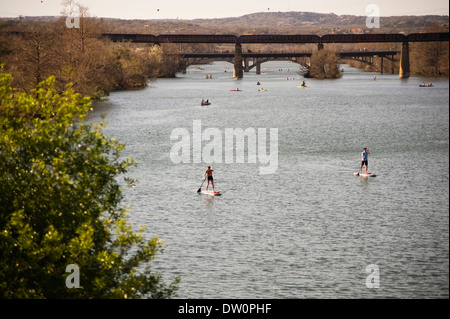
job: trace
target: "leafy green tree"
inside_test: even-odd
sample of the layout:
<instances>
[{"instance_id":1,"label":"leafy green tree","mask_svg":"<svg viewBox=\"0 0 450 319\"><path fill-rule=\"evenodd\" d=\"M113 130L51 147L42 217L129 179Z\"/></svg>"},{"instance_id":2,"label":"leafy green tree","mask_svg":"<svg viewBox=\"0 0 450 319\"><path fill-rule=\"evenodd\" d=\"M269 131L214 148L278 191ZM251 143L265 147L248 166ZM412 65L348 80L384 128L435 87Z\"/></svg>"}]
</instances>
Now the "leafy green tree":
<instances>
[{"instance_id":1,"label":"leafy green tree","mask_svg":"<svg viewBox=\"0 0 450 319\"><path fill-rule=\"evenodd\" d=\"M114 139L106 137L102 132L105 123L87 125L83 120L91 107L90 99L76 93L69 87L59 95L55 88L55 77L49 77L28 94L15 92L11 87L12 77L0 71L0 298L168 298L176 294L179 278L168 284L164 282L161 274L150 272L149 263L161 249L162 244L156 236L148 241L144 239L142 229L135 233L126 218L126 209L119 206L122 198L122 187L116 178L134 164L131 158L123 159L121 152L124 146ZM72 264L78 265L80 288L67 288L66 281L71 273L66 272L66 267ZM126 178L127 186L133 181Z\"/></svg>"}]
</instances>

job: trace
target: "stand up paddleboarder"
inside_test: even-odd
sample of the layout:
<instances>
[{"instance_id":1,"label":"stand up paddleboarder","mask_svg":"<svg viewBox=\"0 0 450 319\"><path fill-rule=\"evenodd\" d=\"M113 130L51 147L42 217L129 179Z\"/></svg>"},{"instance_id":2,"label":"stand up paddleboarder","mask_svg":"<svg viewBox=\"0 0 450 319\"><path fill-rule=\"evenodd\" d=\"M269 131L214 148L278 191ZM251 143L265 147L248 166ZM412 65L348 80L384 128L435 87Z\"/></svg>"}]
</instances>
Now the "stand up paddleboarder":
<instances>
[{"instance_id":1,"label":"stand up paddleboarder","mask_svg":"<svg viewBox=\"0 0 450 319\"><path fill-rule=\"evenodd\" d=\"M365 172L367 175L368 165L368 157L370 154L369 150L365 147L364 146L363 151L361 154L361 164L359 172L359 176L361 174L363 166L365 165Z\"/></svg>"},{"instance_id":2,"label":"stand up paddleboarder","mask_svg":"<svg viewBox=\"0 0 450 319\"><path fill-rule=\"evenodd\" d=\"M207 180L206 191L208 191L208 189L210 181L211 181L213 191L214 193L214 183L212 173L214 171L209 165L208 167L204 173L204 179L208 178Z\"/></svg>"}]
</instances>

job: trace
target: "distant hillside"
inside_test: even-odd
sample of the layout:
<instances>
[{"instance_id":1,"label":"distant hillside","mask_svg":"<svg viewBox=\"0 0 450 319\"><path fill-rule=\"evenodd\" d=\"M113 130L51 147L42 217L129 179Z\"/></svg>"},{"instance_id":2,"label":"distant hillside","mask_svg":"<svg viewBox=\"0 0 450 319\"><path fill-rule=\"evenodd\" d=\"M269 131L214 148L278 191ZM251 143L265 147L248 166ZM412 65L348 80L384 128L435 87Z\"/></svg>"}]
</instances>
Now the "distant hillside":
<instances>
[{"instance_id":1,"label":"distant hillside","mask_svg":"<svg viewBox=\"0 0 450 319\"><path fill-rule=\"evenodd\" d=\"M346 25L365 26L366 16L338 15L332 13L328 14L309 12L260 12L232 18L208 19L197 19L191 20L195 23L204 24L212 24L229 25L237 23L242 24L246 24L249 26L268 27L281 26L300 27L307 25L348 26ZM405 16L381 17L382 24L386 27L394 27L400 23L405 26L415 27L419 27L432 23L449 23L449 16L427 15L424 16Z\"/></svg>"},{"instance_id":2,"label":"distant hillside","mask_svg":"<svg viewBox=\"0 0 450 319\"><path fill-rule=\"evenodd\" d=\"M374 32L397 33L402 32L406 33L419 32L432 25L439 24L449 26L449 16L428 15L422 16L403 16L381 17L380 22L381 29L370 29L366 27L366 16L341 15L306 12L260 12L237 17L210 19L178 20L179 19L152 20L134 19L130 20L107 18L99 18L107 32L138 32L155 34L172 33L201 33L220 34L226 33L239 35L244 34L266 34L270 33L297 34L313 33L318 34L341 33L369 33ZM22 17L22 21L38 20L43 21L48 21L57 17ZM0 21L4 22L11 19L2 18ZM17 17L13 20L19 21Z\"/></svg>"},{"instance_id":3,"label":"distant hillside","mask_svg":"<svg viewBox=\"0 0 450 319\"><path fill-rule=\"evenodd\" d=\"M201 26L209 26L213 28L225 28L230 30L237 29L245 30L249 33L262 30L273 32L277 32L282 31L286 33L302 33L310 31L334 32L338 33L345 32L372 32L377 30L366 28L366 16L341 15L306 12L261 12L233 18L209 19L196 19L191 21ZM386 32L404 32L417 31L425 27L435 24L449 24L449 16L425 15L427 16L406 16L384 17L380 17L380 29Z\"/></svg>"}]
</instances>

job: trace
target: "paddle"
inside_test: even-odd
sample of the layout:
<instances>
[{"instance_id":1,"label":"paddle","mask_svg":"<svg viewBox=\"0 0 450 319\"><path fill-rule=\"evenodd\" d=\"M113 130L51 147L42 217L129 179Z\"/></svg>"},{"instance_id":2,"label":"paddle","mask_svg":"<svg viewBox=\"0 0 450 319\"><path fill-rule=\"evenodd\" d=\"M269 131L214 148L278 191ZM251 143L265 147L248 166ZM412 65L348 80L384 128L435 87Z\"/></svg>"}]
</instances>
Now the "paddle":
<instances>
[{"instance_id":1,"label":"paddle","mask_svg":"<svg viewBox=\"0 0 450 319\"><path fill-rule=\"evenodd\" d=\"M205 180L207 179L205 178L202 183L200 187L197 191L197 193L200 193L201 191L201 189Z\"/></svg>"}]
</instances>

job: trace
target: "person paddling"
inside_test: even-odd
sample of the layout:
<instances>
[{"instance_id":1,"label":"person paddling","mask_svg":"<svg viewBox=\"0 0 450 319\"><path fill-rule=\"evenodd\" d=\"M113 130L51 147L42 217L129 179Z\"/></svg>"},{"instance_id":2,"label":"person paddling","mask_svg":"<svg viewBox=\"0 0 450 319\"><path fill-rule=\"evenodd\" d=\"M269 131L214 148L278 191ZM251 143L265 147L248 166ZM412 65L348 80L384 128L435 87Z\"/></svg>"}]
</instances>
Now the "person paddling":
<instances>
[{"instance_id":1,"label":"person paddling","mask_svg":"<svg viewBox=\"0 0 450 319\"><path fill-rule=\"evenodd\" d=\"M368 165L368 157L370 154L369 150L365 147L364 146L363 151L361 154L361 164L360 169L358 174L361 174L363 166L365 165L365 172L367 175Z\"/></svg>"},{"instance_id":2,"label":"person paddling","mask_svg":"<svg viewBox=\"0 0 450 319\"><path fill-rule=\"evenodd\" d=\"M207 180L206 191L208 191L208 189L210 181L211 181L213 191L214 193L214 183L212 173L214 171L209 165L208 167L204 173L204 178L205 180L207 176Z\"/></svg>"}]
</instances>

